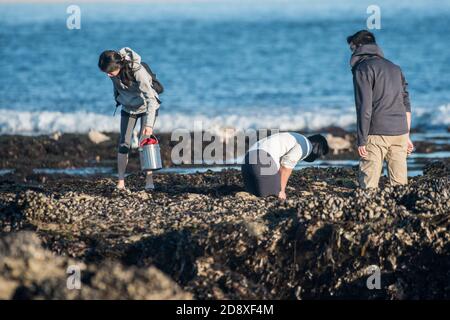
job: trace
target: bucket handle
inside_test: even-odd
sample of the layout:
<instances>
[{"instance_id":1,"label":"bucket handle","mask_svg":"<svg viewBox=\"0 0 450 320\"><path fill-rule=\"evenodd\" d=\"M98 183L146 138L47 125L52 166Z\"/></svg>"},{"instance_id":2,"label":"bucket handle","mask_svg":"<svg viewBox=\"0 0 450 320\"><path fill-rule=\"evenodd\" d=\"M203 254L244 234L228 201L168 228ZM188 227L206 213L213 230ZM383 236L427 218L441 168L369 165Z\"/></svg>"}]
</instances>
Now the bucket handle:
<instances>
[{"instance_id":1,"label":"bucket handle","mask_svg":"<svg viewBox=\"0 0 450 320\"><path fill-rule=\"evenodd\" d=\"M144 139L144 138L148 137L149 138L154 138L157 142L158 145L159 143L159 139L153 134L149 135L151 136L145 136L143 135L139 140L139 149L143 148L142 147L142 145L141 144Z\"/></svg>"}]
</instances>

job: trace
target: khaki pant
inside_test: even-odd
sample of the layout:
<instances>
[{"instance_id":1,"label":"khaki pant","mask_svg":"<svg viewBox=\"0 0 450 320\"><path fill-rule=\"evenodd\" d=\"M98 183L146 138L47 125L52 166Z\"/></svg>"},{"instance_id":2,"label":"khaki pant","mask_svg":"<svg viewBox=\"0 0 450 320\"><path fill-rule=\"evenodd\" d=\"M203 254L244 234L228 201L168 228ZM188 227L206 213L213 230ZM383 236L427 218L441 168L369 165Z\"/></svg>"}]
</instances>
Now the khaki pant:
<instances>
[{"instance_id":1,"label":"khaki pant","mask_svg":"<svg viewBox=\"0 0 450 320\"><path fill-rule=\"evenodd\" d=\"M359 170L359 183L361 188L377 188L382 171L384 160L387 160L389 181L393 185L400 185L407 184L407 152L408 134L396 136L374 135L369 135L366 149L368 154L366 158L361 158Z\"/></svg>"}]
</instances>

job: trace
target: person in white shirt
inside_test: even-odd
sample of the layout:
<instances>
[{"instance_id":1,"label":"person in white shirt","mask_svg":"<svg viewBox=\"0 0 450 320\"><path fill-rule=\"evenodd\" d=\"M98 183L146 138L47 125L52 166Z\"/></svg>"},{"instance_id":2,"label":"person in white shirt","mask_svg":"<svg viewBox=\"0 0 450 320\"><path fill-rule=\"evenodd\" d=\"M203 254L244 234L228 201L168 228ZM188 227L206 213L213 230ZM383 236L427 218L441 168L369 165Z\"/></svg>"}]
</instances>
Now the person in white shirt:
<instances>
[{"instance_id":1,"label":"person in white shirt","mask_svg":"<svg viewBox=\"0 0 450 320\"><path fill-rule=\"evenodd\" d=\"M292 171L299 161L303 160L308 162L312 162L322 156L327 154L329 150L327 140L321 135L315 135L308 137L302 135L294 132L284 132L275 134L256 142L249 150L241 167L241 170L245 188L248 192L260 197L272 195L278 196L281 199L286 199L286 189L287 183Z\"/></svg>"}]
</instances>

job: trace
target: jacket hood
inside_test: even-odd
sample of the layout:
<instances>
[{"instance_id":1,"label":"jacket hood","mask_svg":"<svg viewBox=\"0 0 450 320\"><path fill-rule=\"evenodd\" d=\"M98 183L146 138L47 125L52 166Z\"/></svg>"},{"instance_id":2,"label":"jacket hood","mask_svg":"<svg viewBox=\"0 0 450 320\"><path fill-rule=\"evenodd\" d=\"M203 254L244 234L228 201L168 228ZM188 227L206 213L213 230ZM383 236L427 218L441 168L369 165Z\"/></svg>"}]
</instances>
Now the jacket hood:
<instances>
[{"instance_id":1,"label":"jacket hood","mask_svg":"<svg viewBox=\"0 0 450 320\"><path fill-rule=\"evenodd\" d=\"M140 69L141 65L140 66L141 60L141 56L134 51L130 48L129 47L125 47L121 49L120 48L119 53L120 55L125 58L125 60L132 62L132 69L135 71L139 69Z\"/></svg>"},{"instance_id":2,"label":"jacket hood","mask_svg":"<svg viewBox=\"0 0 450 320\"><path fill-rule=\"evenodd\" d=\"M352 55L350 60L350 64L353 69L357 64L363 60L368 56L378 56L383 58L384 56L383 52L380 47L376 44L366 44L356 48L356 49Z\"/></svg>"}]
</instances>

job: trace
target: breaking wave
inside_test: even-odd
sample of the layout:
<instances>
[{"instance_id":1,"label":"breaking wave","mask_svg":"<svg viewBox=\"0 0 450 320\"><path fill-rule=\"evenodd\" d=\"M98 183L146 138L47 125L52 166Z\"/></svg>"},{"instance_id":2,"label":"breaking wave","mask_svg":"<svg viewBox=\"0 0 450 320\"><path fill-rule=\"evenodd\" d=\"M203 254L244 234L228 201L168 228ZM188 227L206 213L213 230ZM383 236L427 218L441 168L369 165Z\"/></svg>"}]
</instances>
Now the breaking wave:
<instances>
[{"instance_id":1,"label":"breaking wave","mask_svg":"<svg viewBox=\"0 0 450 320\"><path fill-rule=\"evenodd\" d=\"M176 129L183 129L192 130L200 128L204 130L209 129L228 128L249 129L264 128L286 130L317 130L330 126L335 126L347 129L353 129L356 122L356 116L353 108L339 109L328 109L321 111L309 111L296 114L288 113L281 113L275 116L271 114L264 115L252 114L228 114L216 116L211 116L180 113L161 112L156 124L156 130L160 132L169 132ZM0 134L40 135L58 131L68 133L84 133L92 129L105 132L119 132L119 112L115 117L108 115L80 111L80 112L69 113L46 111L16 111L4 109L0 109ZM434 110L416 108L413 112L413 127L424 129L445 129L450 126L450 104L446 104L433 109Z\"/></svg>"}]
</instances>

